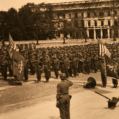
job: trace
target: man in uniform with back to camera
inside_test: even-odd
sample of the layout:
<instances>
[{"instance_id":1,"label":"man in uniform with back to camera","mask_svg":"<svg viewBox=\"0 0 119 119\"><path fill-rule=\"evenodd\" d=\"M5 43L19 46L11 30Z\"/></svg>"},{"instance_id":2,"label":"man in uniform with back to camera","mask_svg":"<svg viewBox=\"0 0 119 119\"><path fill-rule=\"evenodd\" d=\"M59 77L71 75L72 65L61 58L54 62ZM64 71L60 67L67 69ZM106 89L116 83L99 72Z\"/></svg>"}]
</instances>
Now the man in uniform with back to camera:
<instances>
[{"instance_id":1,"label":"man in uniform with back to camera","mask_svg":"<svg viewBox=\"0 0 119 119\"><path fill-rule=\"evenodd\" d=\"M63 72L60 76L61 81L62 82L58 83L57 88L57 93L56 97L57 101L57 105L56 103L57 108L59 108L60 114L60 118L63 119L70 119L70 103L71 95L69 95L69 86L70 88L73 84L71 81L67 80L65 72L64 74Z\"/></svg>"}]
</instances>

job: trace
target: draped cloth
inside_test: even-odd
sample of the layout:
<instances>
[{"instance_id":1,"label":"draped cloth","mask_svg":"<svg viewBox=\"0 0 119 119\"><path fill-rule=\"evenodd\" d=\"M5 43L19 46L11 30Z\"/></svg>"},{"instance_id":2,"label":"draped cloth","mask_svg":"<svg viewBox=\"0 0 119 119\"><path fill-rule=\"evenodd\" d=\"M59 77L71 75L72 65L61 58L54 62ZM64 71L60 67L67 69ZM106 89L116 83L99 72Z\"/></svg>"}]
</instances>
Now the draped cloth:
<instances>
[{"instance_id":1,"label":"draped cloth","mask_svg":"<svg viewBox=\"0 0 119 119\"><path fill-rule=\"evenodd\" d=\"M13 71L13 76L17 77L18 80L23 80L24 66L25 62L25 58L18 52L14 50L13 53L12 57L13 65L12 67Z\"/></svg>"}]
</instances>

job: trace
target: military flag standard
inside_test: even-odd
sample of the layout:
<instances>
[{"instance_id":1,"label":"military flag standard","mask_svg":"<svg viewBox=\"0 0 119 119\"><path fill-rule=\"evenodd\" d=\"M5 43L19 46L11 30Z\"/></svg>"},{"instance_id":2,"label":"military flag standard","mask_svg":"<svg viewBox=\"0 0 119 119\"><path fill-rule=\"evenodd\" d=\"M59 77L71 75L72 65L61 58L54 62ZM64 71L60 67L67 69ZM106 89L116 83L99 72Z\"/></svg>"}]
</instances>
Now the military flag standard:
<instances>
[{"instance_id":1,"label":"military flag standard","mask_svg":"<svg viewBox=\"0 0 119 119\"><path fill-rule=\"evenodd\" d=\"M16 48L16 44L13 39L10 33L9 36L9 44L11 48L15 50Z\"/></svg>"},{"instance_id":2,"label":"military flag standard","mask_svg":"<svg viewBox=\"0 0 119 119\"><path fill-rule=\"evenodd\" d=\"M101 57L105 58L103 59L106 60L105 57L106 55L110 61L110 62L103 61L105 62L106 69L107 75L107 76L112 77L117 79L118 77L119 79L119 76L117 70L118 70L117 67L117 63L116 62L114 63L111 58L111 53L110 52L104 43L100 42L99 43L99 53L100 57Z\"/></svg>"},{"instance_id":3,"label":"military flag standard","mask_svg":"<svg viewBox=\"0 0 119 119\"><path fill-rule=\"evenodd\" d=\"M17 80L22 80L23 78L24 65L25 59L19 52L20 51L17 51L18 48L11 35L10 33L9 36L9 43L11 51L10 54L12 61L13 61L12 65L14 66L12 66L13 72L14 77L15 76Z\"/></svg>"},{"instance_id":4,"label":"military flag standard","mask_svg":"<svg viewBox=\"0 0 119 119\"><path fill-rule=\"evenodd\" d=\"M110 58L111 57L111 53L110 52L106 46L107 45L102 44L104 43L99 43L99 55L102 57L106 56L105 55L109 57Z\"/></svg>"}]
</instances>

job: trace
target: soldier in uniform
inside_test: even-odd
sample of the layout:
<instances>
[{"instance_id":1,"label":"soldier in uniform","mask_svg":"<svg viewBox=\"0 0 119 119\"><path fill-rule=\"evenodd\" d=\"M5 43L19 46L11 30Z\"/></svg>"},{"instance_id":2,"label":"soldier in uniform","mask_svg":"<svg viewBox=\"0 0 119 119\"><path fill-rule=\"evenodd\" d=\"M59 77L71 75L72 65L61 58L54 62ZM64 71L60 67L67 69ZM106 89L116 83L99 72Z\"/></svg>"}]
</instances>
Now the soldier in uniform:
<instances>
[{"instance_id":1,"label":"soldier in uniform","mask_svg":"<svg viewBox=\"0 0 119 119\"><path fill-rule=\"evenodd\" d=\"M63 62L63 66L64 70L62 73L65 73L67 78L69 77L69 73L70 65L70 60L67 55L66 53L64 56Z\"/></svg>"},{"instance_id":2,"label":"soldier in uniform","mask_svg":"<svg viewBox=\"0 0 119 119\"><path fill-rule=\"evenodd\" d=\"M72 69L74 77L78 75L78 61L79 63L77 56L74 56L72 62Z\"/></svg>"},{"instance_id":3,"label":"soldier in uniform","mask_svg":"<svg viewBox=\"0 0 119 119\"><path fill-rule=\"evenodd\" d=\"M106 87L107 81L107 76L106 63L104 58L100 58L100 70L101 74L102 86L105 87Z\"/></svg>"},{"instance_id":4,"label":"soldier in uniform","mask_svg":"<svg viewBox=\"0 0 119 119\"><path fill-rule=\"evenodd\" d=\"M45 57L44 66L43 64L44 71L46 82L49 82L50 76L51 78L51 64L50 59L48 55L46 55Z\"/></svg>"},{"instance_id":5,"label":"soldier in uniform","mask_svg":"<svg viewBox=\"0 0 119 119\"><path fill-rule=\"evenodd\" d=\"M84 71L84 59L82 54L80 54L79 57L78 70L79 73L83 73Z\"/></svg>"},{"instance_id":6,"label":"soldier in uniform","mask_svg":"<svg viewBox=\"0 0 119 119\"><path fill-rule=\"evenodd\" d=\"M2 75L5 81L6 79L7 81L7 71L9 58L9 55L7 47L4 42L5 41L2 41L1 54L2 58L1 56L1 69Z\"/></svg>"},{"instance_id":7,"label":"soldier in uniform","mask_svg":"<svg viewBox=\"0 0 119 119\"><path fill-rule=\"evenodd\" d=\"M21 51L20 51L24 58L25 58L24 67L24 81L28 81L28 70L29 66L28 68L29 64L29 53L26 45L24 45Z\"/></svg>"},{"instance_id":8,"label":"soldier in uniform","mask_svg":"<svg viewBox=\"0 0 119 119\"><path fill-rule=\"evenodd\" d=\"M2 44L0 42L0 62L1 62L2 62L1 58L2 60L2 51L1 47L2 49ZM2 69L1 68L2 68L2 64L0 63L0 69L0 73L2 73Z\"/></svg>"},{"instance_id":9,"label":"soldier in uniform","mask_svg":"<svg viewBox=\"0 0 119 119\"><path fill-rule=\"evenodd\" d=\"M70 119L70 103L71 95L69 95L69 86L70 88L73 84L71 81L67 80L66 76L64 73L60 75L61 82L59 84L58 82L57 88L57 92L56 99L57 97L57 102L56 106L59 108L60 114L61 119Z\"/></svg>"},{"instance_id":10,"label":"soldier in uniform","mask_svg":"<svg viewBox=\"0 0 119 119\"><path fill-rule=\"evenodd\" d=\"M32 49L29 53L29 58L31 66L31 70L33 70L36 75L37 81L38 82L41 80L40 75L41 75L40 70L39 63L40 59L39 58L39 54L38 49L35 48L33 44L32 47Z\"/></svg>"},{"instance_id":11,"label":"soldier in uniform","mask_svg":"<svg viewBox=\"0 0 119 119\"><path fill-rule=\"evenodd\" d=\"M52 67L56 78L58 78L59 74L59 67L60 63L59 65L59 60L55 55L52 60L53 60L52 63Z\"/></svg>"},{"instance_id":12,"label":"soldier in uniform","mask_svg":"<svg viewBox=\"0 0 119 119\"><path fill-rule=\"evenodd\" d=\"M118 84L118 77L119 79L118 70L118 65L117 61L114 61L113 68L114 77L112 79L113 88L117 88Z\"/></svg>"}]
</instances>

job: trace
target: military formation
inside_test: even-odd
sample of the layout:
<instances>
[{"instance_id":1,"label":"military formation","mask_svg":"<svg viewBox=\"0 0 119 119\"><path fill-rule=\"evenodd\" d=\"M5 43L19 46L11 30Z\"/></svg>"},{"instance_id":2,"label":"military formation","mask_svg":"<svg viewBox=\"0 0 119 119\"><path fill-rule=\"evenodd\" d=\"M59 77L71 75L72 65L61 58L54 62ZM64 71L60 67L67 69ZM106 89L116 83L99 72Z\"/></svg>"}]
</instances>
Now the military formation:
<instances>
[{"instance_id":1,"label":"military formation","mask_svg":"<svg viewBox=\"0 0 119 119\"><path fill-rule=\"evenodd\" d=\"M104 56L105 57L100 57L99 52L99 44L78 45L70 46L58 47L36 48L36 44L18 44L15 49L10 46L5 44L2 40L0 47L0 72L2 76L5 81L8 81L8 77L14 77L14 80L22 82L24 81L28 81L29 79L29 74L31 75L35 75L35 79L36 83L38 83L43 80L42 79L42 74L44 75L46 83L47 81L48 83L50 79L53 75L57 80L60 76L61 81L57 85L56 105L60 112L60 115L61 119L70 119L70 101L72 96L69 93L69 89L73 84L72 82L67 79L70 77L75 77L79 75L82 73L86 74L95 73L100 70L101 74L101 79L103 88L104 87L106 87L107 83L107 73L111 74L110 70L108 72L107 67L110 69L111 65L106 65L112 63L116 69L113 77L112 80L113 83L115 88L117 87L118 83L117 79L119 75L119 49L118 44L107 44L107 46L112 55L110 59ZM85 88L95 88L96 84L96 80L92 77L88 77L88 83L83 87Z\"/></svg>"},{"instance_id":2,"label":"military formation","mask_svg":"<svg viewBox=\"0 0 119 119\"><path fill-rule=\"evenodd\" d=\"M23 59L22 78L23 81L28 81L29 77L29 74L34 75L35 73L36 77L36 82L40 82L42 77L42 74L44 74L46 82L48 82L51 77L52 72L54 72L54 75L56 79L59 77L59 73L65 73L67 78L70 77L75 77L79 75L81 73L88 74L92 72L96 72L95 73L99 70L100 66L99 53L99 48L98 44L79 45L71 46L58 47L42 48L36 48L36 45L31 43L32 44L18 44L17 47L21 56L16 53L13 54L14 58L10 58L10 46L5 44L6 43L2 42L0 48L0 58L1 62L0 66L2 77L3 75L4 80L7 80L7 78L10 74L11 77L13 74L17 75L18 71L14 73L14 67L13 59L15 60L14 61L17 61L16 66L19 61L16 60L21 59ZM119 54L119 47L115 47L115 44L108 44L107 46L112 53L112 59L117 62L119 61L118 58ZM106 81L103 85L105 86ZM103 74L102 77L104 78ZM119 45L117 44L116 44L117 46Z\"/></svg>"},{"instance_id":3,"label":"military formation","mask_svg":"<svg viewBox=\"0 0 119 119\"><path fill-rule=\"evenodd\" d=\"M28 79L28 74L35 74L36 76L36 82L42 81L41 80L41 75L44 74L47 83L51 77L51 74L57 79L59 77L59 73L65 73L67 78L70 77L75 77L79 75L79 73L84 73L88 74L91 72L97 72L98 68L99 68L98 63L98 55L97 53L93 54L88 54L88 50L85 50L85 46L71 46L46 48L39 48L38 50L34 44L30 44L29 47L22 45L18 46L20 50L20 53L24 56L26 60L26 64L24 70L24 77L26 82ZM54 72L52 73L50 72Z\"/></svg>"}]
</instances>

